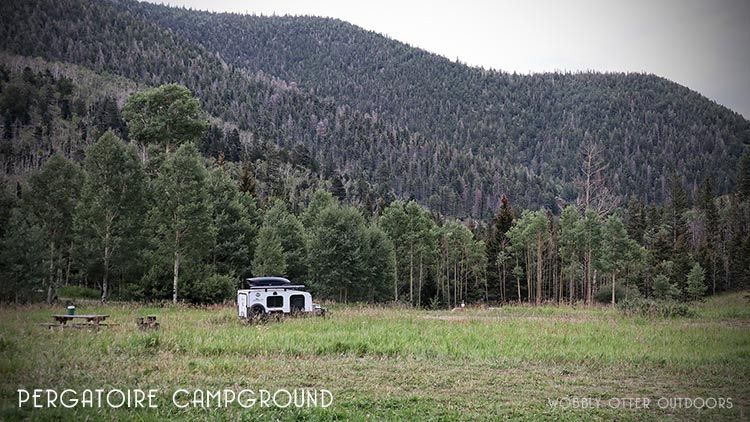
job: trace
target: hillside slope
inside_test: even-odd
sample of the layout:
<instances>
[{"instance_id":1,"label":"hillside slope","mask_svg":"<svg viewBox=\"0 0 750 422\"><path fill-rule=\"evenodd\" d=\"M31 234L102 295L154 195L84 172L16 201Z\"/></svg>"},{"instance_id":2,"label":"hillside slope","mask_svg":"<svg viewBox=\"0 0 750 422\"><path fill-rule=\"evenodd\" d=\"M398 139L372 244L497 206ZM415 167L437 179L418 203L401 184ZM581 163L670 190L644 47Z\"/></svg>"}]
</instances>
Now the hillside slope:
<instances>
[{"instance_id":1,"label":"hillside slope","mask_svg":"<svg viewBox=\"0 0 750 422\"><path fill-rule=\"evenodd\" d=\"M610 186L619 194L635 193L650 201L663 198L668 172L676 168L693 185L706 175L713 176L721 193L729 189L734 166L749 136L748 121L686 88L655 76L635 74L550 74L522 76L467 67L336 20L305 17L258 17L198 12L129 1L46 0L10 1L0 4L0 39L8 52L80 65L99 73L112 73L148 85L176 82L186 85L198 96L207 112L252 134L250 139L275 142L284 152L304 145L327 177L341 177L351 198L364 201L371 191L380 196L414 197L438 212L458 216L486 217L503 192L520 206L554 206L556 196L573 199L577 152L583 140L601 141L607 148Z\"/></svg>"},{"instance_id":2,"label":"hillside slope","mask_svg":"<svg viewBox=\"0 0 750 422\"><path fill-rule=\"evenodd\" d=\"M299 84L304 88L360 109L376 111L387 120L473 152L477 161L491 162L501 155L527 166L530 172L562 184L562 195L570 197L567 184L574 175L576 152L586 138L605 144L613 164L611 185L618 193L637 193L650 201L664 198L664 175L674 167L692 185L706 174L714 177L723 192L731 186L726 166L734 168L744 143L750 142L750 126L741 116L687 88L660 77L644 74L591 73L518 75L469 67L338 20L309 17L266 17L208 13L121 0L119 6L221 54L226 61L252 71L262 71ZM494 193L506 187L489 181L483 187Z\"/></svg>"}]
</instances>

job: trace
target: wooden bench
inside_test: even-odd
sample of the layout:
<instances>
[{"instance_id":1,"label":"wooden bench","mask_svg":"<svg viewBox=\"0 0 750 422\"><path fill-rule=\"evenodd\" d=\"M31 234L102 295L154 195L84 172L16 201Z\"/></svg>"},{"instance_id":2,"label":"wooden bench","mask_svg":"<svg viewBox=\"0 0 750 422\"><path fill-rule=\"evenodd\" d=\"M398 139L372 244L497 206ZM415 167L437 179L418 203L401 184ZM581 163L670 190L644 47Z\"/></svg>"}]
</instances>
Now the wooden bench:
<instances>
[{"instance_id":1,"label":"wooden bench","mask_svg":"<svg viewBox=\"0 0 750 422\"><path fill-rule=\"evenodd\" d=\"M160 325L156 320L157 317L154 315L149 315L145 317L139 317L137 321L138 328L142 330L150 330L159 329Z\"/></svg>"}]
</instances>

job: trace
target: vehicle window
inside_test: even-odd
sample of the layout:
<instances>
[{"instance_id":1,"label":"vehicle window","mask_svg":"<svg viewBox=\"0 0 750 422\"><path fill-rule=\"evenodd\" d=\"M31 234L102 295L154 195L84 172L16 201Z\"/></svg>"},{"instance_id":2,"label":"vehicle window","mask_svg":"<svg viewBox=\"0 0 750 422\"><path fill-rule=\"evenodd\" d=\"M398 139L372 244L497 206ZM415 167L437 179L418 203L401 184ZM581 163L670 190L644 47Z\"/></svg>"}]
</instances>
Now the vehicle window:
<instances>
[{"instance_id":1,"label":"vehicle window","mask_svg":"<svg viewBox=\"0 0 750 422\"><path fill-rule=\"evenodd\" d=\"M290 298L290 308L292 312L297 311L304 311L305 307L305 299L304 295L291 295Z\"/></svg>"},{"instance_id":2,"label":"vehicle window","mask_svg":"<svg viewBox=\"0 0 750 422\"><path fill-rule=\"evenodd\" d=\"M267 298L266 307L269 308L279 308L283 307L283 297L281 296L268 296Z\"/></svg>"}]
</instances>

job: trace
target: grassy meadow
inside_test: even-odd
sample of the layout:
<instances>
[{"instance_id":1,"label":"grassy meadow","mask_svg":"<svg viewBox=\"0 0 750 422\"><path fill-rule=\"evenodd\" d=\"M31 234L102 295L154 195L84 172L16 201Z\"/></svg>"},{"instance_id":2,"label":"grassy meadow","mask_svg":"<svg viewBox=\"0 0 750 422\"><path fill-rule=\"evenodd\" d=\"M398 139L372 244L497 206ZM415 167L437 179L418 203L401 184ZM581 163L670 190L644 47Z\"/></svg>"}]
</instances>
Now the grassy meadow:
<instances>
[{"instance_id":1,"label":"grassy meadow","mask_svg":"<svg viewBox=\"0 0 750 422\"><path fill-rule=\"evenodd\" d=\"M137 304L79 304L78 313L107 313L115 325L96 332L85 330L50 331L38 325L64 309L42 305L0 308L0 420L70 418L158 420L169 416L183 419L268 420L462 419L649 420L669 418L684 420L733 420L750 418L750 301L745 293L717 296L697 305L695 317L651 320L622 316L610 308L512 306L435 311L355 306L334 306L328 318L301 318L250 326L238 320L232 307L193 308L180 306L151 307ZM334 404L326 409L244 409L238 406L218 409L177 408L170 403L173 390L178 389L233 389L324 388L333 392ZM156 388L161 391L158 409L17 409L17 388L91 389L96 388ZM731 397L732 409L659 409L655 403L659 397ZM548 400L563 397L599 398L601 405L593 410L553 407ZM650 409L609 408L610 399L645 397L653 399ZM148 333L136 329L136 317L157 314L162 328Z\"/></svg>"}]
</instances>

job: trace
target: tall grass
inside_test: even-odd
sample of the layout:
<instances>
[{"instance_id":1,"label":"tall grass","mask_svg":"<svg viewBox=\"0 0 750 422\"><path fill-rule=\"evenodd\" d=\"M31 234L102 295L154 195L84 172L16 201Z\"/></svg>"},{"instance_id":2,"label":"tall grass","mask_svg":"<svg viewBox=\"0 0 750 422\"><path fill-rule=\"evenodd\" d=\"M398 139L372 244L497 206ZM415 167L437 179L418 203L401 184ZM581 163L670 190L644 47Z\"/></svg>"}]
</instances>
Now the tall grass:
<instances>
[{"instance_id":1,"label":"tall grass","mask_svg":"<svg viewBox=\"0 0 750 422\"><path fill-rule=\"evenodd\" d=\"M372 398L381 386L368 383L386 369L390 378L407 376L405 384L423 382L422 390L413 393L416 402L398 401L405 408L393 410L393 418L406 418L435 406L435 416L459 417L452 398L435 399L432 392L441 382L449 392L456 378L489 377L476 371L529 367L558 368L566 373L580 367L591 373L636 374L652 372L686 374L697 371L728 380L730 388L746 391L741 380L750 376L750 313L743 294L715 297L697 306L695 318L651 319L624 316L610 307L511 306L450 311L429 311L362 306L335 306L329 318L291 318L259 325L248 325L237 318L233 307L146 306L135 304L81 304L79 313L110 313L109 322L120 324L96 332L80 331L49 332L37 325L62 310L42 305L0 308L0 398L6 400L19 385L36 386L98 385L103 382L132 386L150 383L201 385L222 382L234 383L248 375L260 383L276 382L262 368L277 372L286 381L294 374L308 385L350 383L340 394L348 398L357 418L371 411L388 413L388 398ZM536 376L518 382L513 394L535 395L526 388L561 388L560 379ZM478 413L491 402L471 396L485 390L469 385L455 392ZM138 331L135 322L138 316L157 315L162 328L157 331ZM401 374L402 365L409 371L435 371L433 383L429 374ZM337 377L344 372L344 382ZM597 385L598 379L586 381Z\"/></svg>"},{"instance_id":2,"label":"tall grass","mask_svg":"<svg viewBox=\"0 0 750 422\"><path fill-rule=\"evenodd\" d=\"M709 304L701 307L704 318L665 320L622 317L609 308L529 307L465 310L461 312L403 310L395 311L386 308L342 307L327 318L291 318L259 325L248 325L236 318L234 308L190 308L186 307L140 308L115 305L84 309L80 311L112 314L109 321L121 324L92 336L87 333L52 333L42 335L33 323L46 321L52 310L43 308L2 309L0 352L9 348L8 343L31 348L55 345L70 350L82 349L114 355L139 355L163 351L179 355L221 356L234 355L247 357L284 355L297 356L359 356L496 360L514 362L525 361L609 364L627 362L631 364L665 364L684 367L692 367L709 363L745 364L750 348L750 335L745 324L723 324L724 319L733 315L745 316L744 310L714 310ZM134 329L136 316L146 314L158 314L162 327L161 331L143 333Z\"/></svg>"}]
</instances>

